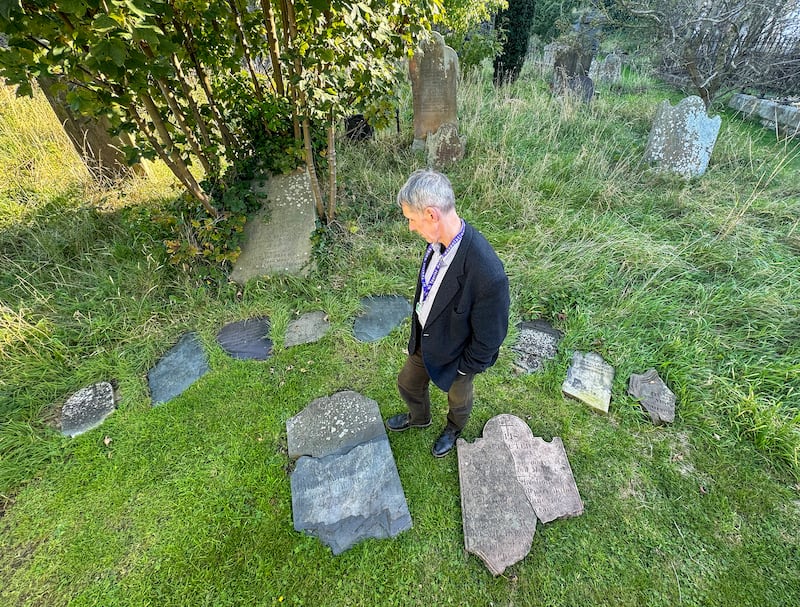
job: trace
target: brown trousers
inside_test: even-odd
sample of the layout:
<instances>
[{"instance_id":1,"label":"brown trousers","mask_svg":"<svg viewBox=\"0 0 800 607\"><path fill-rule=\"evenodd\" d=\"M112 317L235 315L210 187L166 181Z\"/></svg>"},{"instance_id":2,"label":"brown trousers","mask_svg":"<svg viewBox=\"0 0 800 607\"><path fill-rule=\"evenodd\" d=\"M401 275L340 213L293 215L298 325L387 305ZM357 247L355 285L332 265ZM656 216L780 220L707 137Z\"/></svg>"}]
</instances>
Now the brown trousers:
<instances>
[{"instance_id":1,"label":"brown trousers","mask_svg":"<svg viewBox=\"0 0 800 607\"><path fill-rule=\"evenodd\" d=\"M431 404L429 392L430 378L423 362L420 350L408 357L398 377L397 383L400 394L408 407L411 423L423 425L428 423L431 418ZM473 374L465 375L459 374L447 393L449 409L447 417L448 426L460 431L466 426L473 406Z\"/></svg>"}]
</instances>

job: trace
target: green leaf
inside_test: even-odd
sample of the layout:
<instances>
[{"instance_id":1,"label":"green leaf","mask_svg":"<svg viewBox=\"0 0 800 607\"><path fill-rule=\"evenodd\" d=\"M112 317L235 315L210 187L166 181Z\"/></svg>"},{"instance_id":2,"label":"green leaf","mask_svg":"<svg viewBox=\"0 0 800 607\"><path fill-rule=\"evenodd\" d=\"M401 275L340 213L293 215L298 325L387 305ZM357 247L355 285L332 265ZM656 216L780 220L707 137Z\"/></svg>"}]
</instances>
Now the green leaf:
<instances>
[{"instance_id":1,"label":"green leaf","mask_svg":"<svg viewBox=\"0 0 800 607\"><path fill-rule=\"evenodd\" d=\"M22 9L20 0L0 0L0 16L7 20L10 18L12 10L20 10Z\"/></svg>"},{"instance_id":2,"label":"green leaf","mask_svg":"<svg viewBox=\"0 0 800 607\"><path fill-rule=\"evenodd\" d=\"M93 21L93 27L96 32L105 33L118 29L121 25L114 19L106 14L98 14Z\"/></svg>"}]
</instances>

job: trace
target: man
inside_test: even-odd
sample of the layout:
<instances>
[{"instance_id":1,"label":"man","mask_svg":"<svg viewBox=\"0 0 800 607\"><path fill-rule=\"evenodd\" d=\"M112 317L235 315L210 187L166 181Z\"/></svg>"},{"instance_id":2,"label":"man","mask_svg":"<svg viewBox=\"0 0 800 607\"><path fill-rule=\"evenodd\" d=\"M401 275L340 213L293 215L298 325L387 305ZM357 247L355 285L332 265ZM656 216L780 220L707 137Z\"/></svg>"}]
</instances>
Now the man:
<instances>
[{"instance_id":1,"label":"man","mask_svg":"<svg viewBox=\"0 0 800 607\"><path fill-rule=\"evenodd\" d=\"M424 169L414 172L399 192L397 199L411 231L415 232L428 242L417 282L407 360L398 377L398 388L409 412L393 416L385 422L391 431L428 427L432 422L429 386L430 381L447 393L449 409L446 426L431 449L434 456L441 457L450 452L468 420L473 404L473 377L494 364L508 328L509 297L508 280L501 262L489 243L478 231L457 215L452 187L447 177L435 171Z\"/></svg>"}]
</instances>

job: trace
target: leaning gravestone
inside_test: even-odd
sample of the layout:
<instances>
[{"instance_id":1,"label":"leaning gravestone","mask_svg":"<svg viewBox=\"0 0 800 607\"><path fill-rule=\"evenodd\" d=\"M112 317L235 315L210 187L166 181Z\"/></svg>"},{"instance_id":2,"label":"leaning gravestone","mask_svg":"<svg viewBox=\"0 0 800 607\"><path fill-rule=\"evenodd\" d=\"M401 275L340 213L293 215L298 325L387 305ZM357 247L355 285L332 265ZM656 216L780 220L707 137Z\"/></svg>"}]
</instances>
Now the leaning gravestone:
<instances>
[{"instance_id":1,"label":"leaning gravestone","mask_svg":"<svg viewBox=\"0 0 800 607\"><path fill-rule=\"evenodd\" d=\"M108 382L100 382L80 390L69 397L62 407L61 418L61 433L66 436L74 437L90 430L100 425L115 409L114 391L112 385Z\"/></svg>"},{"instance_id":2,"label":"leaning gravestone","mask_svg":"<svg viewBox=\"0 0 800 607\"><path fill-rule=\"evenodd\" d=\"M290 458L299 458L290 479L294 528L314 536L330 547L335 556L367 538L382 539L395 536L413 525L377 403L355 392L347 391L313 401L296 416L287 420L287 437Z\"/></svg>"},{"instance_id":3,"label":"leaning gravestone","mask_svg":"<svg viewBox=\"0 0 800 607\"><path fill-rule=\"evenodd\" d=\"M526 373L533 373L538 371L542 368L544 361L552 359L557 355L559 342L562 336L561 332L554 328L546 321L540 319L530 322L522 322L516 325L519 331L517 340L512 347L517 356L514 365L519 372Z\"/></svg>"},{"instance_id":4,"label":"leaning gravestone","mask_svg":"<svg viewBox=\"0 0 800 607\"><path fill-rule=\"evenodd\" d=\"M208 358L202 345L195 333L191 332L185 334L173 348L169 350L148 374L148 380L153 406L166 402L179 395L189 387L209 370Z\"/></svg>"},{"instance_id":5,"label":"leaning gravestone","mask_svg":"<svg viewBox=\"0 0 800 607\"><path fill-rule=\"evenodd\" d=\"M620 83L622 78L622 60L620 56L615 53L611 53L602 60L595 58L592 62L590 67L589 74L593 81L598 83L615 85Z\"/></svg>"},{"instance_id":6,"label":"leaning gravestone","mask_svg":"<svg viewBox=\"0 0 800 607\"><path fill-rule=\"evenodd\" d=\"M252 278L277 273L299 273L305 269L311 260L311 235L316 227L315 204L307 171L301 169L291 174L271 176L262 187L254 182L252 186L257 195L266 198L267 204L245 226L245 240L242 251L233 268L230 279L242 285Z\"/></svg>"},{"instance_id":7,"label":"leaning gravestone","mask_svg":"<svg viewBox=\"0 0 800 607\"><path fill-rule=\"evenodd\" d=\"M321 311L317 311L304 314L298 318L290 322L286 330L284 338L284 346L288 348L298 345L317 342L320 339L328 332L330 325L327 314Z\"/></svg>"},{"instance_id":8,"label":"leaning gravestone","mask_svg":"<svg viewBox=\"0 0 800 607\"><path fill-rule=\"evenodd\" d=\"M685 178L695 177L705 174L721 124L721 116L709 118L704 103L699 96L691 96L684 99L674 107L667 101L663 101L657 109L653 125L650 132L645 153L645 161L657 165L659 170L674 173Z\"/></svg>"},{"instance_id":9,"label":"leaning gravestone","mask_svg":"<svg viewBox=\"0 0 800 607\"><path fill-rule=\"evenodd\" d=\"M361 303L364 312L354 321L354 335L359 341L366 342L376 341L386 336L406 318L411 315L411 305L404 297L396 295L378 296L362 298Z\"/></svg>"},{"instance_id":10,"label":"leaning gravestone","mask_svg":"<svg viewBox=\"0 0 800 607\"><path fill-rule=\"evenodd\" d=\"M535 438L526 423L513 415L503 414L492 418L485 425L482 438L477 440L471 445L462 439L457 440L457 447L463 523L466 550L480 557L494 575L499 575L509 566L523 559L530 550L536 526L537 518L543 522L580 515L584 510L561 440L555 437L549 444L539 438Z\"/></svg>"},{"instance_id":11,"label":"leaning gravestone","mask_svg":"<svg viewBox=\"0 0 800 607\"><path fill-rule=\"evenodd\" d=\"M568 369L566 378L562 385L562 390L564 394L585 403L597 412L607 413L610 405L611 391L614 374L614 368L605 362L600 355L590 352L586 354L576 351L573 355L572 364Z\"/></svg>"},{"instance_id":12,"label":"leaning gravestone","mask_svg":"<svg viewBox=\"0 0 800 607\"><path fill-rule=\"evenodd\" d=\"M220 330L216 337L218 344L233 358L241 359L266 360L272 353L273 342L268 338L270 327L270 323L268 317L247 319L227 324Z\"/></svg>"},{"instance_id":13,"label":"leaning gravestone","mask_svg":"<svg viewBox=\"0 0 800 607\"><path fill-rule=\"evenodd\" d=\"M459 75L459 65L457 53L450 47L446 45L440 33L433 31L430 40L421 44L409 61L409 71L412 87L414 138L412 149L418 150L425 149L425 143L429 134L436 133L442 125L450 123L457 126L457 86Z\"/></svg>"},{"instance_id":14,"label":"leaning gravestone","mask_svg":"<svg viewBox=\"0 0 800 607\"><path fill-rule=\"evenodd\" d=\"M628 393L639 401L644 409L648 412L652 422L656 425L660 425L673 422L675 414L676 396L662 380L655 369L650 369L643 374L632 374L629 379Z\"/></svg>"}]
</instances>

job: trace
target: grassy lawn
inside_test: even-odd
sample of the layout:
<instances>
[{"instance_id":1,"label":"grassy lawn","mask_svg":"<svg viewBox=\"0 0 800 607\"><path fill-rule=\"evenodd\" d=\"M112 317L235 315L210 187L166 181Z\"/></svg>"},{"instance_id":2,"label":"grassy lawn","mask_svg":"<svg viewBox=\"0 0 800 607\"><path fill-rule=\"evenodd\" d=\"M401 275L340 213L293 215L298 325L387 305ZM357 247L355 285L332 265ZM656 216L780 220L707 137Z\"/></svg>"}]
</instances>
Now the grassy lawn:
<instances>
[{"instance_id":1,"label":"grassy lawn","mask_svg":"<svg viewBox=\"0 0 800 607\"><path fill-rule=\"evenodd\" d=\"M484 232L505 263L512 290L512 323L544 317L565 333L559 356L537 375L519 376L513 371L512 331L494 368L476 379L476 407L463 437L472 442L491 416L509 412L527 421L536 437L562 437L586 511L580 517L539 526L529 555L497 578L464 549L456 455L435 461L429 450L444 421L445 397L435 393L436 423L429 429L389 436L414 525L393 540L365 541L335 558L318 540L293 531L284 423L314 399L350 388L377 401L384 417L404 410L394 385L407 341L408 322L378 343L359 343L352 336L352 321L365 295L402 294L410 299L424 245L409 231L393 199L408 174L425 161L412 153L409 95L401 103L403 132L382 131L374 142L340 147L340 218L317 238L317 267L306 278L271 276L240 286L173 268L163 252L166 234L155 218L177 193L163 171L109 192L94 188L41 99L19 100L0 89L0 604L5 605L660 605L796 605L800 603L800 191L798 145L726 114L707 175L689 182L659 175L641 162L656 104L677 94L631 70L619 91L603 89L589 108L551 98L545 80L529 66L515 86L495 92L488 72L466 75L460 91L460 131L468 136L468 156L449 171L462 215ZM211 371L174 401L151 408L146 380L147 369L187 330L197 330L210 356ZM561 395L561 383L574 350L599 352L616 370L610 414L602 417ZM72 392L102 379L116 382L120 407L100 428L73 439L61 437L56 428L59 407ZM224 323L263 314L272 320L275 355L266 362L233 360L213 339ZM656 428L626 392L628 376L655 367L679 398L675 424ZM327 336L315 344L283 348L283 334L292 317L323 309L333 324Z\"/></svg>"}]
</instances>

